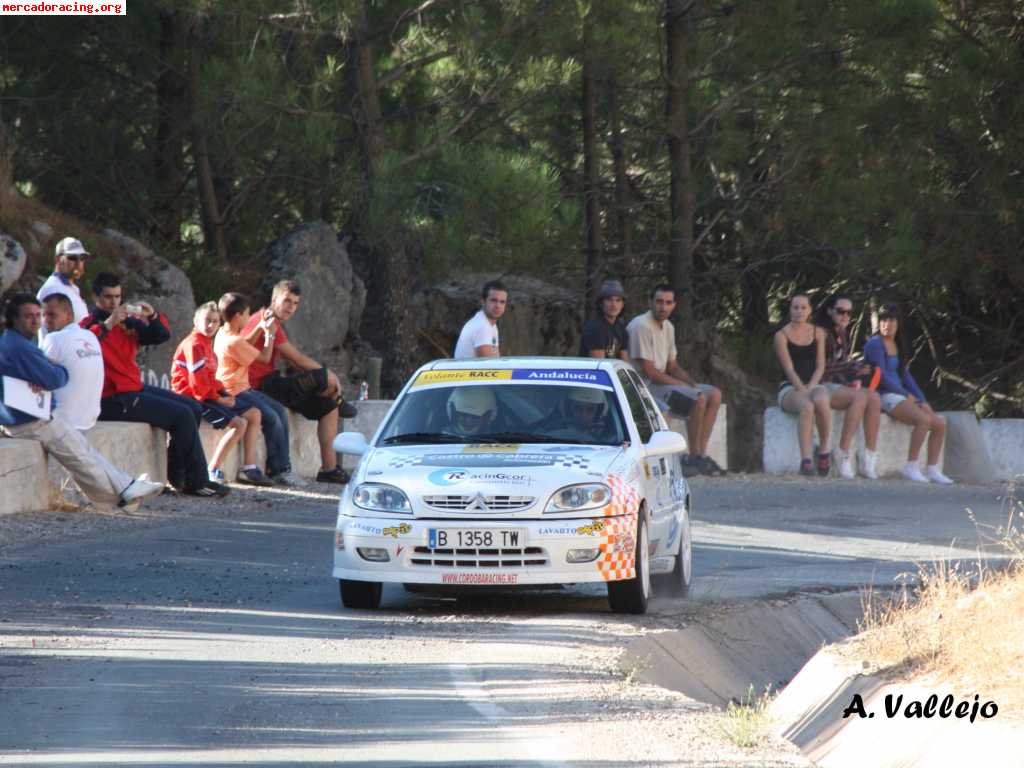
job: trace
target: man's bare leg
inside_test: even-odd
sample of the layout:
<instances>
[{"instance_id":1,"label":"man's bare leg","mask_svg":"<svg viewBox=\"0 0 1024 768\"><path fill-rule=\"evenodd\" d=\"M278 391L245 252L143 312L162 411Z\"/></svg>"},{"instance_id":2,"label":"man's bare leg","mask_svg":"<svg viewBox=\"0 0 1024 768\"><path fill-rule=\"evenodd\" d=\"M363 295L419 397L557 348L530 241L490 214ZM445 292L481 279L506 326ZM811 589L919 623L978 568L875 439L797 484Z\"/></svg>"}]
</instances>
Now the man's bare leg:
<instances>
[{"instance_id":1,"label":"man's bare leg","mask_svg":"<svg viewBox=\"0 0 1024 768\"><path fill-rule=\"evenodd\" d=\"M319 419L317 427L318 438L320 445L322 470L333 470L337 465L337 456L333 448L333 442L338 432L338 409L333 407L330 412Z\"/></svg>"}]
</instances>

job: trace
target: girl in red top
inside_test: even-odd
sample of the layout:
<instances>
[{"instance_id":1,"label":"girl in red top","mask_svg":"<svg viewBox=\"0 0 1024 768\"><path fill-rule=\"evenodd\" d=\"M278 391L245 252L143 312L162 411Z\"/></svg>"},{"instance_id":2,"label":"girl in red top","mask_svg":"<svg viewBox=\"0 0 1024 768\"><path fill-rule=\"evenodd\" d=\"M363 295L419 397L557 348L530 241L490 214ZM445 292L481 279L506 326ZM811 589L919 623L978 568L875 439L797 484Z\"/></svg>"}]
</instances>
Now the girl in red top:
<instances>
[{"instance_id":1,"label":"girl in red top","mask_svg":"<svg viewBox=\"0 0 1024 768\"><path fill-rule=\"evenodd\" d=\"M208 466L211 479L224 483L223 473L220 467L224 457L239 441L243 440L243 466L238 475L237 482L264 486L273 484L255 465L256 444L261 428L261 412L249 402L231 395L224 383L216 378L218 363L213 347L212 340L220 325L221 315L215 302L207 302L196 309L194 316L194 331L179 344L174 356L171 380L172 390L178 394L196 399L202 407L203 418L217 429L225 429Z\"/></svg>"}]
</instances>

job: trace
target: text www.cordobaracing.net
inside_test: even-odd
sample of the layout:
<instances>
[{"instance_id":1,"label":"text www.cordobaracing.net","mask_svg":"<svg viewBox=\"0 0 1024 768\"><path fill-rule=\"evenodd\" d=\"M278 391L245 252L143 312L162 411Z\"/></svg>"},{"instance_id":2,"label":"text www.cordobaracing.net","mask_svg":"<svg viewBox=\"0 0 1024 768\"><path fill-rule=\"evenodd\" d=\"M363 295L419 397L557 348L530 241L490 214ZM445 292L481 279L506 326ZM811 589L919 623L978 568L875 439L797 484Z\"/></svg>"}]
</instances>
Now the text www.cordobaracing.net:
<instances>
[{"instance_id":1,"label":"text www.cordobaracing.net","mask_svg":"<svg viewBox=\"0 0 1024 768\"><path fill-rule=\"evenodd\" d=\"M0 15L126 15L126 1L116 3L52 2L0 2Z\"/></svg>"}]
</instances>

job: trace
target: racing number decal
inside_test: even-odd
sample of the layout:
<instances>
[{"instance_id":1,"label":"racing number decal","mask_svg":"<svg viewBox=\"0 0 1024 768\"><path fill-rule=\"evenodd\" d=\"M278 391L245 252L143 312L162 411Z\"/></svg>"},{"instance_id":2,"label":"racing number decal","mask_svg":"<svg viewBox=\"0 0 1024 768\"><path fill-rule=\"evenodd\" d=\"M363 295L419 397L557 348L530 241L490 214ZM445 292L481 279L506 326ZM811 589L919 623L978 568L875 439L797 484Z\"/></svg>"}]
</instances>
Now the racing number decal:
<instances>
[{"instance_id":1,"label":"racing number decal","mask_svg":"<svg viewBox=\"0 0 1024 768\"><path fill-rule=\"evenodd\" d=\"M635 578L634 555L636 544L637 516L639 507L639 494L633 486L617 475L609 475L608 482L611 492L611 501L605 509L605 516L615 518L608 521L601 532L600 555L596 561L597 568L605 581L622 580Z\"/></svg>"}]
</instances>

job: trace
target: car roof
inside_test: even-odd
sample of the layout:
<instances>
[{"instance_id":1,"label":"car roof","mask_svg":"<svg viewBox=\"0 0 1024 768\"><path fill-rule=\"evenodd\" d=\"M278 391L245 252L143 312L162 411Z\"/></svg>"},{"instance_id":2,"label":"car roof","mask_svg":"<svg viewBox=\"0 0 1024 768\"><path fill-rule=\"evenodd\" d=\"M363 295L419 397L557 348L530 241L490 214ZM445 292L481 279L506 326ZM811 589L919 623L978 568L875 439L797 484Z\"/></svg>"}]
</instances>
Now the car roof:
<instances>
[{"instance_id":1,"label":"car roof","mask_svg":"<svg viewBox=\"0 0 1024 768\"><path fill-rule=\"evenodd\" d=\"M420 370L519 369L523 368L538 369L566 369L581 370L610 369L627 365L623 361L616 359L573 357L537 356L526 357L510 357L484 358L445 359L433 361L422 366Z\"/></svg>"}]
</instances>

